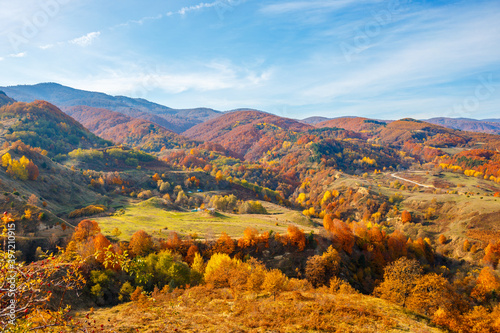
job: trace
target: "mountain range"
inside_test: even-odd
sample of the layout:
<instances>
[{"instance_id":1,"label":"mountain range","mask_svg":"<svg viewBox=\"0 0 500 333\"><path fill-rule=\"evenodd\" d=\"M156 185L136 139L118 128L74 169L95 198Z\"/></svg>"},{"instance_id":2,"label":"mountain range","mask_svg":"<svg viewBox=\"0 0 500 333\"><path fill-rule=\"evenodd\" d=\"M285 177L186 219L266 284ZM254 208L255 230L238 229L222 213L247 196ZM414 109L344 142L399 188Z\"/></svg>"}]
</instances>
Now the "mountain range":
<instances>
[{"instance_id":1,"label":"mountain range","mask_svg":"<svg viewBox=\"0 0 500 333\"><path fill-rule=\"evenodd\" d=\"M206 108L184 109L174 109L139 98L131 98L123 96L111 96L103 93L80 90L72 88L55 83L42 83L34 85L23 85L7 87L0 87L0 90L5 92L9 96L18 101L29 102L36 100L45 100L57 106L63 110L76 106L86 106L111 110L136 118L147 120L155 123L169 130L179 133L199 123L219 116L222 112Z\"/></svg>"},{"instance_id":2,"label":"mountain range","mask_svg":"<svg viewBox=\"0 0 500 333\"><path fill-rule=\"evenodd\" d=\"M143 120L179 134L186 132L188 136L192 134L188 130L197 125L216 118L228 112L249 111L258 111L250 109L239 109L223 112L208 108L175 109L139 98L133 98L122 96L113 96L102 93L76 89L55 83L42 83L33 85L6 86L0 87L0 91L4 92L10 97L18 101L27 102L32 102L36 100L45 100L55 105L65 112L77 118L85 117L85 115L78 116L78 107L83 106L114 111L129 117ZM426 122L454 129L465 131L480 132L492 134L500 134L500 119L489 119L479 120L463 118L451 118L442 117L423 120ZM349 117L310 117L298 121L311 126L322 127L332 126L359 131L367 130L373 126L364 121L368 118L347 116ZM390 122L390 120L372 120L383 122Z\"/></svg>"}]
</instances>

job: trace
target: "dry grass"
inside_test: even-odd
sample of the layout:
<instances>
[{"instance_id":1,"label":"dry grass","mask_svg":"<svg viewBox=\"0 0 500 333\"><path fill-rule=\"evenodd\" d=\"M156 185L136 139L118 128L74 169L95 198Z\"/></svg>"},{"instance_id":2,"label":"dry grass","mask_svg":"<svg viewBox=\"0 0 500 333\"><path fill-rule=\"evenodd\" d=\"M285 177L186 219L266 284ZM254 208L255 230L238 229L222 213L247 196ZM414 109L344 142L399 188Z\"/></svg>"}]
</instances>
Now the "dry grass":
<instances>
[{"instance_id":1,"label":"dry grass","mask_svg":"<svg viewBox=\"0 0 500 333\"><path fill-rule=\"evenodd\" d=\"M99 225L105 235L111 235L113 229L117 228L122 232L120 239L129 240L133 233L140 229L156 236L168 237L170 230L182 235L186 235L195 233L202 237L210 230L216 237L225 231L229 236L240 238L247 227L254 227L260 232L273 231L285 234L289 223L298 224L305 232L318 231L308 219L296 212L273 204L265 203L266 208L271 208L270 214L244 214L218 213L212 216L204 212L188 212L168 211L162 208L144 204L144 202L125 205L124 209L125 213L120 215L93 218Z\"/></svg>"},{"instance_id":2,"label":"dry grass","mask_svg":"<svg viewBox=\"0 0 500 333\"><path fill-rule=\"evenodd\" d=\"M489 243L493 243L499 240L500 238L500 231L484 230L468 230L467 233L467 237L471 238L472 239L480 241L484 247L488 245Z\"/></svg>"},{"instance_id":3,"label":"dry grass","mask_svg":"<svg viewBox=\"0 0 500 333\"><path fill-rule=\"evenodd\" d=\"M218 289L212 290L205 287L196 287L187 290L157 295L146 302L133 302L110 308L100 309L93 314L97 327L104 325L105 332L218 332L350 332L443 332L437 328L429 326L424 318L406 312L400 307L377 298L361 295L328 294L318 290L306 292L292 291L277 296L248 294L235 297L229 289Z\"/></svg>"}]
</instances>

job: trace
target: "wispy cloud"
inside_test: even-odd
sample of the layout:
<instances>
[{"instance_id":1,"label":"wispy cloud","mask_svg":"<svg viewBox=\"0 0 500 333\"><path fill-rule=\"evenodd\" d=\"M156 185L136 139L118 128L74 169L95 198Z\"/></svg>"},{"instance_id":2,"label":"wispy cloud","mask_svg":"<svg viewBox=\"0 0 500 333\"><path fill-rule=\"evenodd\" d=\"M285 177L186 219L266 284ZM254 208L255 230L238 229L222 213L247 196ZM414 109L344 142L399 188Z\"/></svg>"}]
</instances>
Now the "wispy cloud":
<instances>
[{"instance_id":1,"label":"wispy cloud","mask_svg":"<svg viewBox=\"0 0 500 333\"><path fill-rule=\"evenodd\" d=\"M25 52L19 52L21 53L10 54L9 57L14 58L22 58L26 56L28 54Z\"/></svg>"},{"instance_id":2,"label":"wispy cloud","mask_svg":"<svg viewBox=\"0 0 500 333\"><path fill-rule=\"evenodd\" d=\"M46 45L41 45L38 47L42 50L46 50L51 48L54 47L54 44L44 44Z\"/></svg>"},{"instance_id":3,"label":"wispy cloud","mask_svg":"<svg viewBox=\"0 0 500 333\"><path fill-rule=\"evenodd\" d=\"M138 25L143 25L145 22L150 21L154 21L162 19L165 16L170 16L169 13L165 14L166 15L161 14L154 16L146 16L136 20L130 20L124 23L121 23L114 26L111 29L129 26L133 24Z\"/></svg>"},{"instance_id":4,"label":"wispy cloud","mask_svg":"<svg viewBox=\"0 0 500 333\"><path fill-rule=\"evenodd\" d=\"M96 39L100 36L101 32L97 31L98 32L91 32L85 35L74 39L69 41L69 43L74 44L79 46L84 47L91 45L95 39Z\"/></svg>"},{"instance_id":5,"label":"wispy cloud","mask_svg":"<svg viewBox=\"0 0 500 333\"><path fill-rule=\"evenodd\" d=\"M207 8L213 8L219 6L230 6L237 1L233 0L219 0L212 2L203 2L196 5L182 7L181 9L174 11L170 11L164 14L160 14L155 16L146 16L136 20L130 20L126 22L113 26L111 29L130 26L131 24L142 25L147 21L154 21L162 19L166 17L171 17L175 15L179 15L184 16L191 12L198 11ZM239 0L238 3L241 3L247 0Z\"/></svg>"},{"instance_id":6,"label":"wispy cloud","mask_svg":"<svg viewBox=\"0 0 500 333\"><path fill-rule=\"evenodd\" d=\"M216 2L206 3L202 3L192 6L184 7L180 9L177 13L178 13L181 15L185 15L187 12L199 10L201 9L213 7L219 4L221 2L219 1L214 1Z\"/></svg>"},{"instance_id":7,"label":"wispy cloud","mask_svg":"<svg viewBox=\"0 0 500 333\"><path fill-rule=\"evenodd\" d=\"M344 63L346 68L336 67L337 73L333 79L310 87L304 93L312 97L333 99L353 95L364 96L414 88L422 89L437 84L448 83L481 71L485 68L498 66L500 54L500 44L497 37L500 32L500 28L493 23L499 19L498 13L490 13L484 10L468 11L467 15L451 14L447 8L432 12L426 11L422 16L397 27L394 31L388 30L383 32L384 44L375 38L369 51L360 55L359 61L351 64ZM426 24L426 29L417 28L424 26L422 20L427 20L431 14L434 24ZM341 57L337 62L342 63Z\"/></svg>"},{"instance_id":8,"label":"wispy cloud","mask_svg":"<svg viewBox=\"0 0 500 333\"><path fill-rule=\"evenodd\" d=\"M328 0L326 1L295 1L279 3L268 5L263 6L260 11L265 14L285 14L293 12L301 12L315 10L328 10L328 11L341 9L342 8L360 2L359 0L338 0L336 1Z\"/></svg>"},{"instance_id":9,"label":"wispy cloud","mask_svg":"<svg viewBox=\"0 0 500 333\"><path fill-rule=\"evenodd\" d=\"M193 68L178 69L174 68L153 69L149 70L137 67L133 64L121 63L119 69L110 69L104 70L98 75L81 80L69 82L65 80L67 84L83 89L95 91L102 91L110 94L129 95L137 98L138 93L144 94L153 91L160 91L164 94L175 95L191 92L198 93L206 93L231 89L242 90L258 87L272 78L273 72L271 68L255 70L237 66L228 61L211 61L207 63L192 64Z\"/></svg>"}]
</instances>

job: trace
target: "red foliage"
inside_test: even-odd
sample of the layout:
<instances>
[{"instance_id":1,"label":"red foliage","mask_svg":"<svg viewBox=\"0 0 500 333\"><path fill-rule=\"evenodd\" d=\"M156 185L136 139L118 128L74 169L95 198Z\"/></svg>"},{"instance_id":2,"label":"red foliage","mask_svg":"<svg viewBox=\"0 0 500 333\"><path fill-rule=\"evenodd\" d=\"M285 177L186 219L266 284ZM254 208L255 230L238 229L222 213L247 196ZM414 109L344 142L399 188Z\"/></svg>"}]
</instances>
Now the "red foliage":
<instances>
[{"instance_id":1,"label":"red foliage","mask_svg":"<svg viewBox=\"0 0 500 333\"><path fill-rule=\"evenodd\" d=\"M402 223L407 223L412 221L412 218L411 213L405 210L403 212L402 210L401 217Z\"/></svg>"}]
</instances>

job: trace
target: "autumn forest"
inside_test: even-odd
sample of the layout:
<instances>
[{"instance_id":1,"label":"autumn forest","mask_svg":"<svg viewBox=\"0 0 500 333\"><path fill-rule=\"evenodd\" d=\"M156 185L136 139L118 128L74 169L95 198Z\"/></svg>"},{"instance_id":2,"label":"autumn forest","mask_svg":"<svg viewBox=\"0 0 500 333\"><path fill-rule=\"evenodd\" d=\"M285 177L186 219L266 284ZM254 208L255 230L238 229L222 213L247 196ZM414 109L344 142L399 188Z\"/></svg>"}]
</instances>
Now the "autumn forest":
<instances>
[{"instance_id":1,"label":"autumn forest","mask_svg":"<svg viewBox=\"0 0 500 333\"><path fill-rule=\"evenodd\" d=\"M109 97L99 106L97 95L87 94L81 105L27 98L0 92L1 198L0 328L7 332L442 332L500 332L500 134L455 129L412 118L385 121L358 117L344 117L318 121L296 120L254 110L219 112L206 109L150 111ZM44 89L62 89L49 83Z\"/></svg>"}]
</instances>

